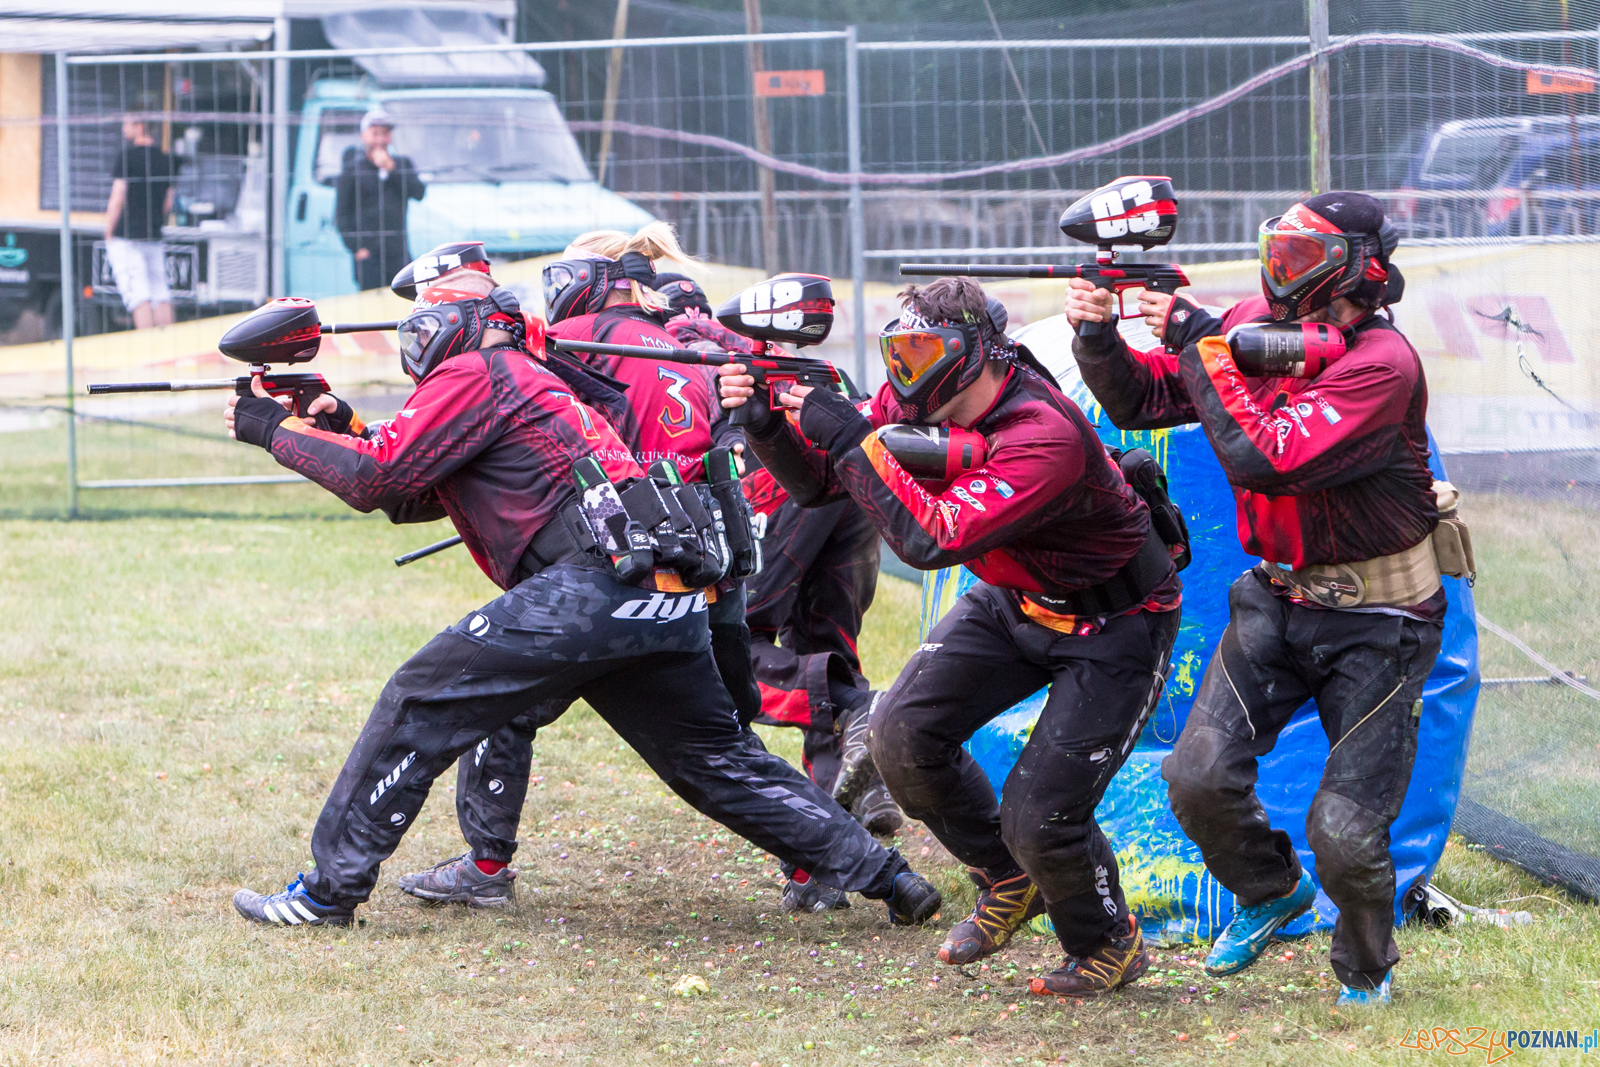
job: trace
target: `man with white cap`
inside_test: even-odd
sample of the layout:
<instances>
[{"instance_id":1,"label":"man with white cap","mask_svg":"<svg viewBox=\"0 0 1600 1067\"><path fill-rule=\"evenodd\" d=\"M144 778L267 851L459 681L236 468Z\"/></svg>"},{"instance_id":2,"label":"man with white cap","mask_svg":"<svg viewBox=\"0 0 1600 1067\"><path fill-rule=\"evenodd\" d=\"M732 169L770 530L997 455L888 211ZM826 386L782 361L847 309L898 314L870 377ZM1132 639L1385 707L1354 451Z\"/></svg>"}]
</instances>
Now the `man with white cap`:
<instances>
[{"instance_id":1,"label":"man with white cap","mask_svg":"<svg viewBox=\"0 0 1600 1067\"><path fill-rule=\"evenodd\" d=\"M410 158L391 154L389 148L395 121L381 106L370 109L360 123L360 147L353 145L345 150L336 184L336 225L347 248L352 252L355 281L360 290L387 287L394 275L409 262L406 219L409 200L421 200L427 190Z\"/></svg>"}]
</instances>

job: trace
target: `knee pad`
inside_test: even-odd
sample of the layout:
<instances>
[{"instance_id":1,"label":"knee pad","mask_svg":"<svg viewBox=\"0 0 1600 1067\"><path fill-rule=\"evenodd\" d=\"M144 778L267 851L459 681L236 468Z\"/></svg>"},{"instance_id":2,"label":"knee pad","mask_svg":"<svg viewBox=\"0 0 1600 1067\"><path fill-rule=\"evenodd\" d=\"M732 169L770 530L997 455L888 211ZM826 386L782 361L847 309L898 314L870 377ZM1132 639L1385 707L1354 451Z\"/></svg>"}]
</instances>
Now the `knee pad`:
<instances>
[{"instance_id":1,"label":"knee pad","mask_svg":"<svg viewBox=\"0 0 1600 1067\"><path fill-rule=\"evenodd\" d=\"M1343 888L1363 896L1388 894L1393 890L1393 867L1389 852L1388 822L1378 814L1337 793L1320 790L1309 807L1307 818L1307 840L1316 858L1319 877L1331 890L1330 896Z\"/></svg>"},{"instance_id":2,"label":"knee pad","mask_svg":"<svg viewBox=\"0 0 1600 1067\"><path fill-rule=\"evenodd\" d=\"M1008 788L1001 802L1002 837L1014 857L1025 870L1036 871L1059 865L1060 855L1081 849L1092 833L1094 810L1116 768L1113 750L1109 747L1088 753L1052 753L1052 788L1046 788L1037 776L1021 789Z\"/></svg>"},{"instance_id":3,"label":"knee pad","mask_svg":"<svg viewBox=\"0 0 1600 1067\"><path fill-rule=\"evenodd\" d=\"M1219 794L1234 790L1247 783L1232 781L1226 770L1225 751L1231 743L1230 735L1215 727L1190 719L1171 753L1161 761L1161 774L1169 788L1169 802L1176 812L1179 807L1198 807L1209 803Z\"/></svg>"}]
</instances>

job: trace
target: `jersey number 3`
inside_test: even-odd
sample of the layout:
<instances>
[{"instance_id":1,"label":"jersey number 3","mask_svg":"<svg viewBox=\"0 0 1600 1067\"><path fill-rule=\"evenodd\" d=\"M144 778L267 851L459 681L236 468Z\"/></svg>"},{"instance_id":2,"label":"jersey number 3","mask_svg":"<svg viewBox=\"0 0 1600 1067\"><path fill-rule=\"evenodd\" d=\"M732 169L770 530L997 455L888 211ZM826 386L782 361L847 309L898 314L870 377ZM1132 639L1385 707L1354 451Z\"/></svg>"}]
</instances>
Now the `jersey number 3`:
<instances>
[{"instance_id":1,"label":"jersey number 3","mask_svg":"<svg viewBox=\"0 0 1600 1067\"><path fill-rule=\"evenodd\" d=\"M666 388L667 401L662 407L659 420L669 436L678 436L692 429L694 424L693 409L682 391L689 383L688 377L671 369L658 365L658 380L669 382Z\"/></svg>"}]
</instances>

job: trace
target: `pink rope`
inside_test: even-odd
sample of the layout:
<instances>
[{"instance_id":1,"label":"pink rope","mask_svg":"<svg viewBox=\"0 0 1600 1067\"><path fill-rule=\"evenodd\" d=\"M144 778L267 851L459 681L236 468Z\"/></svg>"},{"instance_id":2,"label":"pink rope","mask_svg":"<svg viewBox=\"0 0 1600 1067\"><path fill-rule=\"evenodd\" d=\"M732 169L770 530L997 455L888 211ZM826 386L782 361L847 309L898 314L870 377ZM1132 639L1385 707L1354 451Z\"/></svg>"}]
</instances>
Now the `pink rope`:
<instances>
[{"instance_id":1,"label":"pink rope","mask_svg":"<svg viewBox=\"0 0 1600 1067\"><path fill-rule=\"evenodd\" d=\"M1301 55L1266 69L1218 95L1106 141L1056 154L946 172L864 172L859 174L825 170L772 157L746 145L716 136L619 121L577 120L568 124L575 131L604 131L710 147L743 156L769 169L832 184L927 184L1054 167L1100 157L1150 139L1225 107L1274 81L1310 66L1314 61L1362 45L1414 46L1433 49L1473 58L1498 68L1573 76L1591 80L1600 79L1600 72L1586 68L1521 62L1458 42L1419 35L1377 33L1352 36L1317 51Z\"/></svg>"}]
</instances>

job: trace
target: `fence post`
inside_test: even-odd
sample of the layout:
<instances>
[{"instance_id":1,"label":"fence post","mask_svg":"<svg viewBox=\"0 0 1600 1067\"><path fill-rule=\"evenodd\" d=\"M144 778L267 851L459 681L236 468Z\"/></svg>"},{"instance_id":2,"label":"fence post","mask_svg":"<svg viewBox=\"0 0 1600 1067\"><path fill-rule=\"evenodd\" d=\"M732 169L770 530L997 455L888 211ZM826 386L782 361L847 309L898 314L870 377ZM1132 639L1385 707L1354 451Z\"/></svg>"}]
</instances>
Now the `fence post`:
<instances>
[{"instance_id":1,"label":"fence post","mask_svg":"<svg viewBox=\"0 0 1600 1067\"><path fill-rule=\"evenodd\" d=\"M67 518L76 518L78 513L78 481L74 369L75 298L76 288L74 276L74 241L71 220L71 196L68 80L67 54L59 51L55 56L55 70L58 182L61 216L60 254L62 334L65 356L65 383L67 420Z\"/></svg>"},{"instance_id":2,"label":"fence post","mask_svg":"<svg viewBox=\"0 0 1600 1067\"><path fill-rule=\"evenodd\" d=\"M289 61L286 57L273 60L273 117L271 150L270 261L270 297L275 298L287 295L286 234L288 211L289 171ZM283 52L290 49L290 27L288 18L280 17L275 20L274 51Z\"/></svg>"},{"instance_id":3,"label":"fence post","mask_svg":"<svg viewBox=\"0 0 1600 1067\"><path fill-rule=\"evenodd\" d=\"M1330 191L1331 178L1329 64L1325 56L1314 60L1310 69L1309 89L1310 101L1310 184L1312 194ZM1313 53L1329 46L1329 13L1328 0L1309 0L1309 43Z\"/></svg>"},{"instance_id":4,"label":"fence post","mask_svg":"<svg viewBox=\"0 0 1600 1067\"><path fill-rule=\"evenodd\" d=\"M758 165L757 171L760 206L761 259L769 276L776 275L783 270L778 244L779 236L779 223L777 211L775 173L765 165ZM765 69L765 44L758 38L747 43L751 82L751 99L755 147L759 153L771 156L775 153L768 100L760 92L758 84ZM744 0L747 34L762 35L761 0Z\"/></svg>"},{"instance_id":5,"label":"fence post","mask_svg":"<svg viewBox=\"0 0 1600 1067\"><path fill-rule=\"evenodd\" d=\"M861 151L859 64L858 34L857 27L853 25L846 28L847 167L853 177L850 183L848 208L850 263L852 281L854 342L854 373L858 388L866 389L865 258L864 212L860 176L862 164Z\"/></svg>"}]
</instances>

